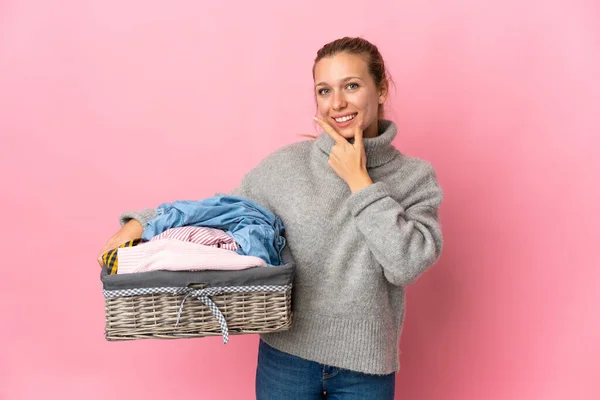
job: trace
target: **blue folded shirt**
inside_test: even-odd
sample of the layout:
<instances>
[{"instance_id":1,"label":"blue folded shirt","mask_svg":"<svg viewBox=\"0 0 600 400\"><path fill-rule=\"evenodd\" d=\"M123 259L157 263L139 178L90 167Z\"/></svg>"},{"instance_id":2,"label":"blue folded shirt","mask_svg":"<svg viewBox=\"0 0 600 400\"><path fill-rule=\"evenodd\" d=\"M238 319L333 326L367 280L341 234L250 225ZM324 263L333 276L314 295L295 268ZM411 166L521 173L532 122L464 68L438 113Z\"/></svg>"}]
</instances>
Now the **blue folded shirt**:
<instances>
[{"instance_id":1,"label":"blue folded shirt","mask_svg":"<svg viewBox=\"0 0 600 400\"><path fill-rule=\"evenodd\" d=\"M280 255L286 243L284 236L285 229L280 218L258 204L243 197L223 195L219 195L197 201L189 200L182 200L171 203L162 203L156 209L157 215L146 225L141 239L147 240L171 228L185 226L200 226L221 229L231 236L239 245L238 254L260 257L269 265L284 265Z\"/></svg>"}]
</instances>

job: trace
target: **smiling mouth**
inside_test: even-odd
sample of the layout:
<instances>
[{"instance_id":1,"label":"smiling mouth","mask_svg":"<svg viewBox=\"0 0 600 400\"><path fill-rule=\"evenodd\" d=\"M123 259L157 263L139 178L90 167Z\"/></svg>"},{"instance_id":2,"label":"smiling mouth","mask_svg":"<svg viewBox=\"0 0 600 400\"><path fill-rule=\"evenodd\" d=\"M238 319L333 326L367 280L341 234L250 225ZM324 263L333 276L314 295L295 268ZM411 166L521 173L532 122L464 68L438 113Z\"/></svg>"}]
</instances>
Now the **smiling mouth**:
<instances>
[{"instance_id":1,"label":"smiling mouth","mask_svg":"<svg viewBox=\"0 0 600 400\"><path fill-rule=\"evenodd\" d=\"M341 123L347 122L353 119L357 116L358 113L354 113L354 114L343 116L344 117L333 118L336 122Z\"/></svg>"}]
</instances>

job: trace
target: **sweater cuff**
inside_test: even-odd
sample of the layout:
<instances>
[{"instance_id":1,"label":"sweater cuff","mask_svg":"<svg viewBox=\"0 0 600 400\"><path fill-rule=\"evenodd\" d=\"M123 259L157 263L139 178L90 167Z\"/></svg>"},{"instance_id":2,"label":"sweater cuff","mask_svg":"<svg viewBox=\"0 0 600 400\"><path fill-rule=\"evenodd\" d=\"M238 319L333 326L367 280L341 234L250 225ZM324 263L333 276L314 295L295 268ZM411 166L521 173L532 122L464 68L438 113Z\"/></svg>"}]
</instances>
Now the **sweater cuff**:
<instances>
[{"instance_id":1,"label":"sweater cuff","mask_svg":"<svg viewBox=\"0 0 600 400\"><path fill-rule=\"evenodd\" d=\"M352 194L346 201L352 215L356 217L368 206L384 198L389 196L390 192L387 186L384 182L376 182Z\"/></svg>"},{"instance_id":2,"label":"sweater cuff","mask_svg":"<svg viewBox=\"0 0 600 400\"><path fill-rule=\"evenodd\" d=\"M152 208L148 208L138 211L125 212L120 215L119 220L121 226L123 226L132 219L136 220L145 228L147 223L157 215L156 210Z\"/></svg>"}]
</instances>

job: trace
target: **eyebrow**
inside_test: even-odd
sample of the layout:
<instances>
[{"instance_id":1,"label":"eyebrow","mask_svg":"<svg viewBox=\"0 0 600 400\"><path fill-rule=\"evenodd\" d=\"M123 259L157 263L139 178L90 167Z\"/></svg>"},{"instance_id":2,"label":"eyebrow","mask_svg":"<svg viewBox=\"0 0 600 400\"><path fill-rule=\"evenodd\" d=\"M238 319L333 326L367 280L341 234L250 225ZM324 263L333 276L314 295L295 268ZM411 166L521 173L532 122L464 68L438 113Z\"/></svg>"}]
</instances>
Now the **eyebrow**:
<instances>
[{"instance_id":1,"label":"eyebrow","mask_svg":"<svg viewBox=\"0 0 600 400\"><path fill-rule=\"evenodd\" d=\"M351 77L347 77L341 80L342 83L354 79L362 80L363 79L357 76L349 76ZM316 84L315 87L326 85L329 85L325 82L320 82Z\"/></svg>"}]
</instances>

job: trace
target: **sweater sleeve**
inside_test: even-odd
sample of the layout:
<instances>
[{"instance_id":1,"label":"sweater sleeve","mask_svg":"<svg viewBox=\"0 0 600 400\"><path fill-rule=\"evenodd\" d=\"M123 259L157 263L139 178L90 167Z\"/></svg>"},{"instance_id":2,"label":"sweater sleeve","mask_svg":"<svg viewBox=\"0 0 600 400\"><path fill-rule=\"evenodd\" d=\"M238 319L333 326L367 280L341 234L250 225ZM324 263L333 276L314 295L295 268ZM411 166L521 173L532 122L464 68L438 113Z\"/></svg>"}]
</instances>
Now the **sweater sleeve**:
<instances>
[{"instance_id":1,"label":"sweater sleeve","mask_svg":"<svg viewBox=\"0 0 600 400\"><path fill-rule=\"evenodd\" d=\"M438 260L442 250L443 242L438 212L443 196L442 191L437 181L435 172L430 165L426 171L408 179L413 180L403 198L404 207L392 197L389 185L384 182L376 182L352 194L348 200L348 206L359 230L363 235L370 250L383 269L384 275L389 282L395 285L406 285L412 283L430 266Z\"/></svg>"},{"instance_id":2,"label":"sweater sleeve","mask_svg":"<svg viewBox=\"0 0 600 400\"><path fill-rule=\"evenodd\" d=\"M150 220L156 216L156 211L152 208L141 209L143 210L132 211L128 211L121 214L119 218L120 225L123 226L132 219L137 220L144 228Z\"/></svg>"},{"instance_id":3,"label":"sweater sleeve","mask_svg":"<svg viewBox=\"0 0 600 400\"><path fill-rule=\"evenodd\" d=\"M245 197L245 193L248 191L243 183L244 183L243 181L242 184L239 185L233 189L228 192L227 195L232 196L238 196ZM216 195L222 195L225 193L216 193Z\"/></svg>"}]
</instances>

